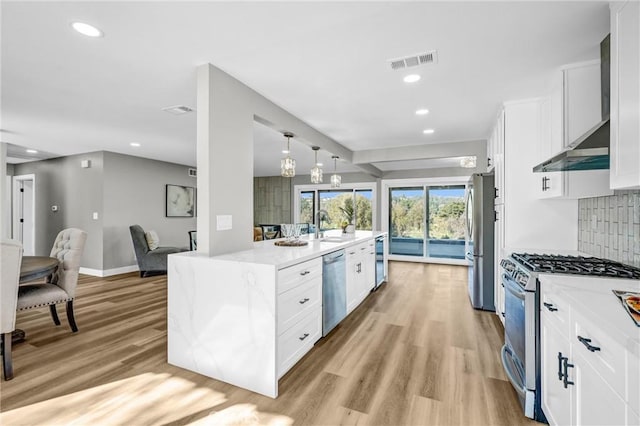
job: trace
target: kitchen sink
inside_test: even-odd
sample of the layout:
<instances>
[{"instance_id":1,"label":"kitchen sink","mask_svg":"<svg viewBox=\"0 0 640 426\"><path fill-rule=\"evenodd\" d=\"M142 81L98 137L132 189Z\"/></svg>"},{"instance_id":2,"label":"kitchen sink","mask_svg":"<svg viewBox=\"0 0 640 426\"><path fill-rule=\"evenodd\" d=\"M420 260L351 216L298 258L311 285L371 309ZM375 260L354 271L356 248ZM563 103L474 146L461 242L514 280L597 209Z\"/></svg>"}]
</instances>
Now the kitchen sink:
<instances>
[{"instance_id":1,"label":"kitchen sink","mask_svg":"<svg viewBox=\"0 0 640 426\"><path fill-rule=\"evenodd\" d=\"M324 242L328 242L339 243L346 242L353 239L349 237L345 238L338 236L328 236L326 237L320 238L319 241Z\"/></svg>"}]
</instances>

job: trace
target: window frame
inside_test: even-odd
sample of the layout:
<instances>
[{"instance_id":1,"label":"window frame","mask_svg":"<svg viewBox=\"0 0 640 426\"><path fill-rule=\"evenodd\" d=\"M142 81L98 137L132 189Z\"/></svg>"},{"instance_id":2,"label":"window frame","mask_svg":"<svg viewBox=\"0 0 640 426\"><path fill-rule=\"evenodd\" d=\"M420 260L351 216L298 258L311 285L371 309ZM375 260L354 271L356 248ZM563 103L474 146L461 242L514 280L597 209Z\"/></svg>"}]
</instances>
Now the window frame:
<instances>
[{"instance_id":1,"label":"window frame","mask_svg":"<svg viewBox=\"0 0 640 426\"><path fill-rule=\"evenodd\" d=\"M456 177L447 177L412 179L383 179L381 182L381 194L385 194L381 197L381 219L381 231L387 232L390 235L389 223L390 219L390 191L392 188L423 187L425 192L424 203L425 201L425 219L428 219L428 191L429 187L447 186L465 186L465 197L468 187L470 176L458 176ZM389 253L389 259L414 262L427 263L435 263L461 265L468 265L468 261L464 259L452 259L433 257L427 256L427 246L426 240L423 249L423 256L398 255ZM465 253L466 251L467 237L465 244ZM428 222L424 225L428 228ZM429 231L425 230L425 236Z\"/></svg>"},{"instance_id":2,"label":"window frame","mask_svg":"<svg viewBox=\"0 0 640 426\"><path fill-rule=\"evenodd\" d=\"M299 223L300 215L300 196L302 192L314 192L314 200L313 204L314 210L313 214L314 224L315 226L315 218L320 205L319 194L320 191L329 191L334 190L338 191L349 190L352 192L355 206L356 200L356 191L372 191L371 203L372 217L372 230L376 230L377 218L377 184L374 182L364 182L362 183L344 183L338 188L332 188L330 184L314 184L294 185L294 211L293 213L294 223Z\"/></svg>"}]
</instances>

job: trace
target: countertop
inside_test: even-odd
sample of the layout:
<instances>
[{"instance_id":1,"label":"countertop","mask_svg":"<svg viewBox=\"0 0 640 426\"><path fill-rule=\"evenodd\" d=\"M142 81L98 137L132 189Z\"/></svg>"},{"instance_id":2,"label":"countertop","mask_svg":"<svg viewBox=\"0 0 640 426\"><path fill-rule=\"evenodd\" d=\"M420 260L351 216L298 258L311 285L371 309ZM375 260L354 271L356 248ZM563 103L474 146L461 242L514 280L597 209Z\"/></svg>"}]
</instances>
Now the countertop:
<instances>
[{"instance_id":1,"label":"countertop","mask_svg":"<svg viewBox=\"0 0 640 426\"><path fill-rule=\"evenodd\" d=\"M183 252L174 254L170 256L187 257L206 257L217 260L274 265L279 270L295 264L318 257L331 252L345 248L358 243L388 233L381 231L357 231L353 234L343 234L339 231L325 231L325 237L341 237L341 242L329 242L314 238L313 234L302 236L301 239L309 241L309 245L297 247L276 246L274 242L279 240L269 240L254 242L252 249L215 256L210 256L196 252Z\"/></svg>"},{"instance_id":2,"label":"countertop","mask_svg":"<svg viewBox=\"0 0 640 426\"><path fill-rule=\"evenodd\" d=\"M620 302L618 297L613 294L611 290L620 290L640 292L640 280L595 277L572 275L539 274L540 285L552 284L561 291L569 300L572 307L576 306L580 311L589 313L589 318L609 335L613 336L635 355L640 357L640 327L636 326L634 322Z\"/></svg>"}]
</instances>

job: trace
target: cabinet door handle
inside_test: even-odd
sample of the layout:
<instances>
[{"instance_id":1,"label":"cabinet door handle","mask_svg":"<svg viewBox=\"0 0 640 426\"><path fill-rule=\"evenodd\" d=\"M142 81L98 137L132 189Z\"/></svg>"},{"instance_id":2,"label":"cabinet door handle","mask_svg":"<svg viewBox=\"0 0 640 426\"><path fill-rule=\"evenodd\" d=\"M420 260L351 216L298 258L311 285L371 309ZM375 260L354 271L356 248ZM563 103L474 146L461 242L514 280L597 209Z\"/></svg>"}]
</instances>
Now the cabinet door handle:
<instances>
[{"instance_id":1,"label":"cabinet door handle","mask_svg":"<svg viewBox=\"0 0 640 426\"><path fill-rule=\"evenodd\" d=\"M568 362L568 358L564 357L563 360L564 377L563 380L564 388L567 388L569 384L570 385L575 385L575 382L571 381L568 380L568 368L573 368L574 366L573 364L569 364Z\"/></svg>"},{"instance_id":2,"label":"cabinet door handle","mask_svg":"<svg viewBox=\"0 0 640 426\"><path fill-rule=\"evenodd\" d=\"M299 337L299 340L302 341L306 339L309 335L309 333L305 333L302 337Z\"/></svg>"},{"instance_id":3,"label":"cabinet door handle","mask_svg":"<svg viewBox=\"0 0 640 426\"><path fill-rule=\"evenodd\" d=\"M592 340L588 338L584 338L584 337L578 335L577 337L580 342L584 344L587 349L592 352L599 351L601 350L601 348L590 344Z\"/></svg>"},{"instance_id":4,"label":"cabinet door handle","mask_svg":"<svg viewBox=\"0 0 640 426\"><path fill-rule=\"evenodd\" d=\"M558 380L562 381L564 376L563 369L563 361L569 358L563 357L561 352L559 352L558 355Z\"/></svg>"},{"instance_id":5,"label":"cabinet door handle","mask_svg":"<svg viewBox=\"0 0 640 426\"><path fill-rule=\"evenodd\" d=\"M557 309L553 304L545 302L543 304L548 310L552 312L557 311L558 311L558 307Z\"/></svg>"},{"instance_id":6,"label":"cabinet door handle","mask_svg":"<svg viewBox=\"0 0 640 426\"><path fill-rule=\"evenodd\" d=\"M307 298L305 298L301 300L300 299L299 304L303 304L309 301L311 299Z\"/></svg>"},{"instance_id":7,"label":"cabinet door handle","mask_svg":"<svg viewBox=\"0 0 640 426\"><path fill-rule=\"evenodd\" d=\"M301 277L302 276L304 276L310 273L310 271L306 270L302 272L300 272Z\"/></svg>"}]
</instances>

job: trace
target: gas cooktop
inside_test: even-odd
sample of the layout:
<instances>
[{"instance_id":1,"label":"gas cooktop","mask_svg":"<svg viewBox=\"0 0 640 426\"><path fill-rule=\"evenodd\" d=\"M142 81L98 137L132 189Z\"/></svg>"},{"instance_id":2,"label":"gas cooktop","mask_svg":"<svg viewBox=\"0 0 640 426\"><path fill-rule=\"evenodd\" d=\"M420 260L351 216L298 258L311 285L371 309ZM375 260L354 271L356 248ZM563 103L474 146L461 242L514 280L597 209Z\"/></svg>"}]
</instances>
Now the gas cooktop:
<instances>
[{"instance_id":1,"label":"gas cooktop","mask_svg":"<svg viewBox=\"0 0 640 426\"><path fill-rule=\"evenodd\" d=\"M523 267L532 272L547 273L573 274L606 277L636 279L640 279L640 269L632 266L609 260L593 257L554 255L522 253L512 253L511 257Z\"/></svg>"}]
</instances>

